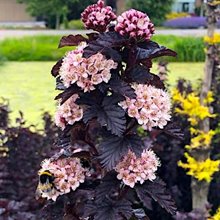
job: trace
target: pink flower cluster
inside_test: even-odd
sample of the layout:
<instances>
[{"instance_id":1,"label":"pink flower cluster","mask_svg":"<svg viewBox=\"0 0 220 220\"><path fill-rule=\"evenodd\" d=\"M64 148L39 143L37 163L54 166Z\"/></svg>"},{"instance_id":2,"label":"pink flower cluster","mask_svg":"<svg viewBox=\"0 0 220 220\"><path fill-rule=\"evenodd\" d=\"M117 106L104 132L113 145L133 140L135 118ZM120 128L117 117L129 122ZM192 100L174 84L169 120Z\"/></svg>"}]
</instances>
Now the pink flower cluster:
<instances>
[{"instance_id":1,"label":"pink flower cluster","mask_svg":"<svg viewBox=\"0 0 220 220\"><path fill-rule=\"evenodd\" d=\"M95 4L91 5L87 7L81 15L83 21L85 26L88 29L92 29L100 32L104 32L108 29L107 28L111 21L113 21L116 19L116 15L113 12L111 7L109 6L104 7L104 0L100 0Z\"/></svg>"},{"instance_id":2,"label":"pink flower cluster","mask_svg":"<svg viewBox=\"0 0 220 220\"><path fill-rule=\"evenodd\" d=\"M41 192L41 196L44 198L51 199L55 201L59 195L68 194L71 190L75 191L79 186L81 182L82 184L85 180L85 177L87 173L87 170L82 167L80 161L80 159L76 158L64 158L56 161L51 161L48 159L43 161L41 165L42 168L39 171L39 175L43 172L48 171L52 174L54 178L53 185L54 185L51 191L45 192Z\"/></svg>"},{"instance_id":3,"label":"pink flower cluster","mask_svg":"<svg viewBox=\"0 0 220 220\"><path fill-rule=\"evenodd\" d=\"M161 89L156 88L150 85L138 84L133 84L133 86L132 86L135 90L136 96L137 94L136 99L131 99L127 97L125 101L119 103L122 108L128 111L129 116L137 119L139 124L146 130L150 130L154 127L158 127L162 129L167 123L167 121L169 121L171 117L170 113L171 107L171 101L169 96L168 93Z\"/></svg>"},{"instance_id":4,"label":"pink flower cluster","mask_svg":"<svg viewBox=\"0 0 220 220\"><path fill-rule=\"evenodd\" d=\"M117 18L117 22L118 22L115 28L115 30L119 33L124 36L128 36L139 40L140 39L150 40L150 39L154 33L155 30L154 27L153 23L152 23L147 15L141 12L134 9L130 9Z\"/></svg>"},{"instance_id":5,"label":"pink flower cluster","mask_svg":"<svg viewBox=\"0 0 220 220\"><path fill-rule=\"evenodd\" d=\"M138 183L142 184L147 180L153 181L156 178L155 173L157 170L158 166L160 166L160 164L159 160L153 151L149 150L144 150L140 158L137 158L135 154L131 151L129 150L127 155L123 158L121 162L119 162L115 169L118 173L117 177L118 179L123 181L125 185L129 185L132 189L134 187L136 183Z\"/></svg>"},{"instance_id":6,"label":"pink flower cluster","mask_svg":"<svg viewBox=\"0 0 220 220\"><path fill-rule=\"evenodd\" d=\"M75 102L79 95L75 94L69 98L66 102L61 105L59 105L55 114L55 124L63 130L67 124L73 125L76 122L81 120L83 116L83 109L78 105Z\"/></svg>"},{"instance_id":7,"label":"pink flower cluster","mask_svg":"<svg viewBox=\"0 0 220 220\"><path fill-rule=\"evenodd\" d=\"M111 72L110 74L111 69L116 69L118 64L112 60L111 59L107 60L105 56L100 53L95 54L88 58L83 58L83 46L81 46L81 47L67 53L63 60L62 66L61 66L59 74L65 86L68 87L72 84L75 83L86 92L89 91L93 90L96 88L94 86L99 84L103 82L107 82L110 80L111 76Z\"/></svg>"}]
</instances>

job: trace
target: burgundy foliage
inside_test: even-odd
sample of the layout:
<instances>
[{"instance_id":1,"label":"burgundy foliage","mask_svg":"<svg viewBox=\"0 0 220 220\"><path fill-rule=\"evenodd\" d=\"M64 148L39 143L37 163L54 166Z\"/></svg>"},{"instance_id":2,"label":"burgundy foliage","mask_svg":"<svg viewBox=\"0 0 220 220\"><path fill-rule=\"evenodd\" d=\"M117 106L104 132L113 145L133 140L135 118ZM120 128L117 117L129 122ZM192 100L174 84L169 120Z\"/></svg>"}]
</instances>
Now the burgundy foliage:
<instances>
[{"instance_id":1,"label":"burgundy foliage","mask_svg":"<svg viewBox=\"0 0 220 220\"><path fill-rule=\"evenodd\" d=\"M131 149L138 157L144 149L150 149L152 142L140 136L137 131L138 125L136 119L128 117L127 113L117 104L125 99L125 97L135 98L136 94L131 86L134 82L151 85L164 90L164 86L157 75L151 73L152 59L162 56L176 56L175 52L157 44L156 42L150 41L139 42L134 39L119 35L112 27L110 31L98 34L94 33L89 34L86 39L78 35L63 37L60 42L59 47L73 45L77 42L83 41L87 41L87 46L84 50L83 56L87 58L99 52L103 54L107 59L111 59L118 63L118 68L111 71L111 78L108 83L102 83L96 86L96 90L84 93L80 88L74 85L67 88L61 86L63 81L59 79L58 72L59 74L60 61L55 65L52 71L53 76L57 77L59 84L59 88L65 89L55 98L61 100L62 104L74 94L78 94L77 104L85 107L82 120L72 125L67 125L60 136L57 144L62 149L62 153L55 155L56 159L67 156L78 157L93 171L90 177L86 178L85 182L80 184L79 188L75 191L59 197L55 203L50 203L42 210L42 216L46 219L64 219L74 219L79 220L84 217L96 220L112 219L116 220L129 219L148 219L147 214L147 210L152 208L151 201L155 201L168 212L174 216L176 209L174 202L166 189L166 184L158 178L152 182L148 180L142 185L137 183L133 189L123 184L117 178L117 174L113 168ZM182 139L182 134L175 124L169 123L164 130L157 129L158 134L170 135L176 138ZM153 136L155 131L145 132L148 137ZM80 146L81 152L77 153L72 153ZM58 212L61 208L62 212Z\"/></svg>"}]
</instances>

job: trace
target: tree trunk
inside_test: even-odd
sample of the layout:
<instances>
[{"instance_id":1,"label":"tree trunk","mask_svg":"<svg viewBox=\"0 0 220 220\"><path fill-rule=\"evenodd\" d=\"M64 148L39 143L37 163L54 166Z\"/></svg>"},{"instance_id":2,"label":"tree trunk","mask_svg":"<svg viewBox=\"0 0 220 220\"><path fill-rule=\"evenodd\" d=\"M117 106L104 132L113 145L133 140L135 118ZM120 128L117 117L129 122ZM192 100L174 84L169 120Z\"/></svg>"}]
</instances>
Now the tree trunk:
<instances>
[{"instance_id":1,"label":"tree trunk","mask_svg":"<svg viewBox=\"0 0 220 220\"><path fill-rule=\"evenodd\" d=\"M193 209L200 208L200 209L204 209L207 202L209 186L209 183L205 182L204 181L200 182L194 179L192 179L192 185L191 183L192 191ZM200 96L201 105L202 103L204 106L204 100L207 96L208 91L212 90L211 89L212 80L214 68L214 60L210 54L212 53L213 47L209 46L206 54L206 58L204 71L204 75L202 88ZM216 20L214 14L214 7L211 6L207 4L207 15L208 31L207 36L212 37L214 33L216 24ZM197 151L192 153L192 154L197 161L203 161L209 158L210 156L210 151L211 147L207 150L195 150ZM210 130L210 122L209 118L204 119L200 124L200 130L207 132Z\"/></svg>"},{"instance_id":2,"label":"tree trunk","mask_svg":"<svg viewBox=\"0 0 220 220\"><path fill-rule=\"evenodd\" d=\"M117 14L119 15L126 10L126 0L117 0Z\"/></svg>"},{"instance_id":3,"label":"tree trunk","mask_svg":"<svg viewBox=\"0 0 220 220\"><path fill-rule=\"evenodd\" d=\"M58 12L56 15L56 29L60 29L60 14Z\"/></svg>"}]
</instances>

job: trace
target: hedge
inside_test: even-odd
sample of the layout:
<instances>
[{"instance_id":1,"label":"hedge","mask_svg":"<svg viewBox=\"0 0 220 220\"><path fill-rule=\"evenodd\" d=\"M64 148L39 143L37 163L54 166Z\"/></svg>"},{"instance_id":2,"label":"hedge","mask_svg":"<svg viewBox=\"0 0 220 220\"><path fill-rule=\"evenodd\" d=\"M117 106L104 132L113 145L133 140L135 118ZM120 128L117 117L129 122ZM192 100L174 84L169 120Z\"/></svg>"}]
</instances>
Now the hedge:
<instances>
[{"instance_id":1,"label":"hedge","mask_svg":"<svg viewBox=\"0 0 220 220\"><path fill-rule=\"evenodd\" d=\"M54 61L58 59L64 55L67 49L65 48L57 49L58 41L59 43L60 36L29 36L27 37L14 39L14 38L7 39L3 41L0 41L0 56L4 57L10 61ZM152 38L162 45L174 50L178 53L178 58L168 58L169 61L176 62L201 62L205 60L204 45L202 37L184 37L168 35L160 35Z\"/></svg>"},{"instance_id":2,"label":"hedge","mask_svg":"<svg viewBox=\"0 0 220 220\"><path fill-rule=\"evenodd\" d=\"M157 41L158 43L171 49L177 52L178 55L177 58L167 58L168 61L177 62L203 62L205 59L204 45L203 38L201 37L184 37L168 35L161 35L153 37L153 40Z\"/></svg>"},{"instance_id":3,"label":"hedge","mask_svg":"<svg viewBox=\"0 0 220 220\"><path fill-rule=\"evenodd\" d=\"M27 36L29 37L17 38L9 38L0 42L0 54L6 58L6 60L11 61L54 61L61 57L65 52L68 49L64 48L58 50L57 48L58 46L59 40L62 36Z\"/></svg>"}]
</instances>

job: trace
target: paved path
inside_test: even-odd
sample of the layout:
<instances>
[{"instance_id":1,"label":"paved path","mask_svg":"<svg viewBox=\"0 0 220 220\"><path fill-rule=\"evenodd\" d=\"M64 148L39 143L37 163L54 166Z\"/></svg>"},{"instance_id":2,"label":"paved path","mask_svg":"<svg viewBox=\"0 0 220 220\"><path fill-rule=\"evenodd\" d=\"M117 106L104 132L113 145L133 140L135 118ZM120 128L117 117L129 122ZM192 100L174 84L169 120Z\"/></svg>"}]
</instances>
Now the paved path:
<instances>
[{"instance_id":1,"label":"paved path","mask_svg":"<svg viewBox=\"0 0 220 220\"><path fill-rule=\"evenodd\" d=\"M42 35L59 35L78 34L84 34L89 32L91 31L79 30L0 30L0 40L4 39L8 37L21 37L25 36ZM207 30L203 29L171 29L167 30L156 30L156 34L159 35L167 35L186 36L205 36L207 32ZM220 33L220 29L216 31L219 33Z\"/></svg>"}]
</instances>

